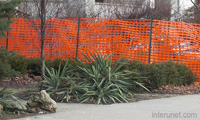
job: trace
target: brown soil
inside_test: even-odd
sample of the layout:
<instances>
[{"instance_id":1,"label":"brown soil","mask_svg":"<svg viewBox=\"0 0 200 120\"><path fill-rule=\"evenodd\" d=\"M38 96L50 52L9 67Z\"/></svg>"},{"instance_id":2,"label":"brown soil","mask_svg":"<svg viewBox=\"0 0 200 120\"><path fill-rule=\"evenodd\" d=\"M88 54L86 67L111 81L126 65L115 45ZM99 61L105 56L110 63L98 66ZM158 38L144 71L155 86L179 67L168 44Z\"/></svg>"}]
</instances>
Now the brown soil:
<instances>
[{"instance_id":1,"label":"brown soil","mask_svg":"<svg viewBox=\"0 0 200 120\"><path fill-rule=\"evenodd\" d=\"M24 88L35 88L38 84L41 79L41 76L35 76L31 74L30 75L18 76L14 78L9 78L9 77L4 79L4 80L0 82L0 87L15 88L15 89Z\"/></svg>"},{"instance_id":2,"label":"brown soil","mask_svg":"<svg viewBox=\"0 0 200 120\"><path fill-rule=\"evenodd\" d=\"M179 86L169 85L163 86L158 89L152 90L153 93L168 94L184 94L182 95L191 94L199 94L200 92L200 84L198 83L193 83L195 84L187 85L183 85Z\"/></svg>"}]
</instances>

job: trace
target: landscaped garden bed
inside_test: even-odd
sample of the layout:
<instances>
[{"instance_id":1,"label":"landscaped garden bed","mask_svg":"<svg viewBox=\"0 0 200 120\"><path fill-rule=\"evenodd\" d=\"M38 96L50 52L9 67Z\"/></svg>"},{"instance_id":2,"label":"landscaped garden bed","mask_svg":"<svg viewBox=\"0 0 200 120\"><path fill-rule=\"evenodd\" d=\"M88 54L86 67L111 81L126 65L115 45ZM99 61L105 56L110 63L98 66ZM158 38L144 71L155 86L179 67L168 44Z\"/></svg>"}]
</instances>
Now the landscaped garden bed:
<instances>
[{"instance_id":1,"label":"landscaped garden bed","mask_svg":"<svg viewBox=\"0 0 200 120\"><path fill-rule=\"evenodd\" d=\"M197 90L197 87L200 88L200 85L198 84L190 84L192 85L184 86L176 86L174 91L174 86L170 85L164 86L158 89L155 89L150 92L152 93L147 92L139 93L135 93L132 99L132 102L135 102L144 100L157 99L164 98L173 97L181 95L192 94L199 94L200 89ZM31 82L27 84L24 84L27 79L25 79L22 75L18 81L17 79L17 81L10 78L7 78L0 82L0 89L3 89L4 85L5 85L9 88L6 90L11 91L15 91L19 92L15 94L15 96L23 100L28 100L28 96L30 96L30 91L32 90L39 89L38 86L39 81L37 82ZM28 113L12 114L14 113L9 114L1 115L0 119L3 120L11 119L15 118L19 118L36 115L40 115L39 114L38 112L34 113ZM69 103L73 103L77 101L70 100L72 101L68 101ZM186 92L182 92L180 93L179 91L185 91L186 89ZM177 90L175 89L179 89L178 93ZM92 101L91 104L94 104ZM31 76L30 79L32 79ZM194 92L191 92L192 91Z\"/></svg>"},{"instance_id":2,"label":"landscaped garden bed","mask_svg":"<svg viewBox=\"0 0 200 120\"><path fill-rule=\"evenodd\" d=\"M192 94L198 94L200 90L199 84L195 84L196 76L187 66L171 61L160 63L144 64L138 61L129 61L125 58L121 58L115 61L112 58L112 54L104 56L100 53L92 53L85 55L86 61L68 59L68 60L57 59L53 60L46 60L46 74L43 80L40 73L40 64L41 60L37 58L27 58L21 55L17 55L13 52L2 49L0 55L0 70L1 74L0 79L0 92L6 86L8 90L3 92L7 93L14 93L10 96L0 95L0 104L2 104L4 108L2 117L6 118L27 116L26 115L38 114L41 111L35 111L35 109L17 109L11 106L8 110L6 104L10 104L7 100L11 99L20 103L19 100L28 100L33 93L38 92L42 89L47 91L50 94L51 98L58 102L68 102L98 104L108 104L124 102L131 102L150 99L165 98L179 95Z\"/></svg>"},{"instance_id":3,"label":"landscaped garden bed","mask_svg":"<svg viewBox=\"0 0 200 120\"><path fill-rule=\"evenodd\" d=\"M193 85L183 86L175 86L177 87L174 89L178 89L181 91L184 91L185 89L189 92L184 92L182 93L178 92L176 93L176 90L175 91L175 92L171 92L169 91L173 91L174 87L174 86L168 85L159 89L152 90L152 92L151 93L147 92L141 93L135 93L133 97L132 102L135 102L144 100L157 99L164 98L173 97L181 95L190 94L199 94L199 90L196 90L196 87L199 87L200 89L200 85L198 84L191 84ZM28 84L23 84L26 79L21 79L17 81L13 81L11 78L9 82L8 80L10 79L6 78L5 81L0 82L0 89L3 89L4 86L1 85L7 85L8 89L6 90L11 91L16 91L18 92L15 96L23 100L28 100L28 96L30 96L30 91L38 88L37 84L33 82ZM1 120L5 120L9 119L26 117L28 116L39 115L39 113L37 112L35 113L24 113L16 114L10 113L12 114L1 115ZM77 101L68 101L69 103L73 103ZM162 92L165 87L166 92ZM188 93L190 92L188 91L196 91L194 92ZM93 103L91 102L91 104L95 104ZM171 90L168 90L169 89Z\"/></svg>"}]
</instances>

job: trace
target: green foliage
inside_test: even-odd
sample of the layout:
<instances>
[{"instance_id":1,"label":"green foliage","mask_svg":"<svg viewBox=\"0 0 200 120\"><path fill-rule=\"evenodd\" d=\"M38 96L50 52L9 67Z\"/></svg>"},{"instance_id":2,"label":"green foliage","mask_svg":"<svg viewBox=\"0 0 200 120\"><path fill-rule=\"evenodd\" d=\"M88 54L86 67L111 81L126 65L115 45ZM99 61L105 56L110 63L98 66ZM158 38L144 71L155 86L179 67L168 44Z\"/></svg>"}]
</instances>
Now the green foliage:
<instances>
[{"instance_id":1,"label":"green foliage","mask_svg":"<svg viewBox=\"0 0 200 120\"><path fill-rule=\"evenodd\" d=\"M145 64L142 63L142 62L134 60L130 61L128 61L129 64L127 69L134 70L135 70L141 73L144 69Z\"/></svg>"},{"instance_id":2,"label":"green foliage","mask_svg":"<svg viewBox=\"0 0 200 120\"><path fill-rule=\"evenodd\" d=\"M154 63L146 65L146 67L143 73L144 76L148 77L148 81L146 82L149 88L152 89L156 89L164 85L172 84L173 85L187 85L192 84L196 79L196 75L193 73L192 73L191 69L187 67L184 65L177 63L175 63L171 61L163 63Z\"/></svg>"},{"instance_id":3,"label":"green foliage","mask_svg":"<svg viewBox=\"0 0 200 120\"><path fill-rule=\"evenodd\" d=\"M19 3L22 1L20 0L12 0L10 1L0 1L0 36L5 36L5 35L4 31L8 31L9 30L9 26L11 22L12 21L7 18L11 18L15 17L13 15L13 11L14 11L16 6L20 4Z\"/></svg>"},{"instance_id":4,"label":"green foliage","mask_svg":"<svg viewBox=\"0 0 200 120\"><path fill-rule=\"evenodd\" d=\"M16 69L15 70L20 72L22 74L26 74L28 70L28 67L27 69L29 62L28 60L25 56L21 55L16 55L12 57L13 58L9 60L9 64L11 65L12 69Z\"/></svg>"},{"instance_id":5,"label":"green foliage","mask_svg":"<svg viewBox=\"0 0 200 120\"><path fill-rule=\"evenodd\" d=\"M2 62L6 62L7 64L8 60L9 60L13 58L16 53L13 51L9 51L3 47L0 46L0 59Z\"/></svg>"},{"instance_id":6,"label":"green foliage","mask_svg":"<svg viewBox=\"0 0 200 120\"><path fill-rule=\"evenodd\" d=\"M78 83L77 78L76 80L74 76L73 78L73 70L70 70L70 67L68 65L68 61L67 61L62 69L61 64L62 64L61 62L57 70L53 68L50 69L46 68L47 72L47 75L44 76L45 79L42 81L44 89L50 94L53 99L60 102L60 101L67 100L71 99L72 95L78 99L79 93L81 93L83 87L81 87Z\"/></svg>"},{"instance_id":7,"label":"green foliage","mask_svg":"<svg viewBox=\"0 0 200 120\"><path fill-rule=\"evenodd\" d=\"M157 89L162 86L165 85L169 84L178 85L185 85L192 84L196 79L196 75L193 73L192 73L191 69L181 64L172 62L172 61L160 63L144 64L138 61L128 61L129 64L123 67L125 68L122 69L126 69L131 71L135 71L139 73L138 76L132 75L129 76L131 80L134 80L141 83L144 83L145 86L150 89ZM140 91L142 91L138 85L132 86L132 87L134 91L142 92Z\"/></svg>"},{"instance_id":8,"label":"green foliage","mask_svg":"<svg viewBox=\"0 0 200 120\"><path fill-rule=\"evenodd\" d=\"M12 59L15 54L13 51L7 51L5 48L1 47L0 48L0 81L4 79L6 77L13 77L17 75L19 73L17 72L13 69L12 70L11 66L8 61Z\"/></svg>"},{"instance_id":9,"label":"green foliage","mask_svg":"<svg viewBox=\"0 0 200 120\"><path fill-rule=\"evenodd\" d=\"M25 109L19 99L14 96L14 94L17 92L8 92L7 93L6 88L2 88L4 89L0 90L0 103L3 107L3 112L5 113L9 113L13 112L11 113L16 113L20 111L25 111ZM17 102L21 108L18 108L16 105Z\"/></svg>"},{"instance_id":10,"label":"green foliage","mask_svg":"<svg viewBox=\"0 0 200 120\"><path fill-rule=\"evenodd\" d=\"M47 68L51 68L58 69L61 64L61 69L63 69L65 65L65 63L68 61L64 60L60 59L62 58L56 58L53 60L47 60L46 59L45 64Z\"/></svg>"},{"instance_id":11,"label":"green foliage","mask_svg":"<svg viewBox=\"0 0 200 120\"><path fill-rule=\"evenodd\" d=\"M33 74L36 75L41 75L41 59L39 58L28 58L27 62L28 62L27 68L28 72ZM45 61L45 63L46 67L52 69L50 68L54 68L56 71L59 67L59 66L61 62L61 69L65 66L66 60L62 60L61 58L57 58L53 60L50 59Z\"/></svg>"},{"instance_id":12,"label":"green foliage","mask_svg":"<svg viewBox=\"0 0 200 120\"><path fill-rule=\"evenodd\" d=\"M0 60L0 82L2 80L6 77L14 77L18 75L16 74L20 74L18 72L13 69L11 69L11 65L7 63L5 63Z\"/></svg>"},{"instance_id":13,"label":"green foliage","mask_svg":"<svg viewBox=\"0 0 200 120\"><path fill-rule=\"evenodd\" d=\"M56 70L53 68L51 68L51 70L47 68L46 68L48 75L47 77L45 74L44 79L46 79L42 81L42 82L44 86L46 91L50 94L51 94L55 101L55 98L58 102L57 97L55 97L56 93L59 92L63 92L63 91L65 92L67 88L68 84L68 80L66 78L65 80L65 75L67 68L66 64L61 72L61 65L60 65L58 70ZM62 99L64 99L63 97Z\"/></svg>"},{"instance_id":14,"label":"green foliage","mask_svg":"<svg viewBox=\"0 0 200 120\"><path fill-rule=\"evenodd\" d=\"M139 92L150 89L156 89L164 85L172 84L175 85L188 85L193 83L196 79L196 75L189 68L184 65L170 61L165 63L161 63L143 64L138 61L128 61L125 59L121 58L114 62L113 63L112 57L112 53L105 58L102 54L98 53L94 54L84 55L86 60L87 61L74 60L70 59L66 61L58 58L54 60L46 60L46 73L45 80L42 81L44 87L54 100L59 101L74 99L81 102L86 102L95 101L99 104L106 104L116 102L128 102L128 98L127 95L131 95L130 92ZM40 75L40 68L41 59L37 58L26 58L21 55L17 55L12 51L8 51L4 48L0 48L0 81L5 77L12 77L17 75L16 69L22 73L26 73L27 71L36 75Z\"/></svg>"},{"instance_id":15,"label":"green foliage","mask_svg":"<svg viewBox=\"0 0 200 120\"><path fill-rule=\"evenodd\" d=\"M141 87L145 87L136 81L130 80L129 76L133 74L137 74L137 72L127 70L122 68L128 64L126 60L120 59L115 62L112 62L112 54L104 58L102 54L96 53L98 54L90 54L89 56L85 55L87 61L83 62L79 60L73 61L75 60L68 60L63 68L61 67L62 65L60 64L58 69L51 68L51 69L46 68L48 74L43 82L44 88L50 93L54 100L60 101L65 100L69 100L70 98L74 98L79 101L83 103L84 102L88 102L92 100L96 101L99 104L105 103L106 104L116 102L128 102L128 95L132 95L130 89L133 84L137 84Z\"/></svg>"},{"instance_id":16,"label":"green foliage","mask_svg":"<svg viewBox=\"0 0 200 120\"><path fill-rule=\"evenodd\" d=\"M128 61L128 64L123 67L122 69L124 69L134 72L138 73L137 74L133 74L129 75L129 79L132 84L132 85L129 89L135 92L142 92L149 91L144 87L140 87L144 84L142 83L145 83L147 79L147 77L145 77L143 73L145 69L145 64L142 63L142 62L135 60L131 60L133 61ZM142 84L133 84L136 82L140 83Z\"/></svg>"},{"instance_id":17,"label":"green foliage","mask_svg":"<svg viewBox=\"0 0 200 120\"><path fill-rule=\"evenodd\" d=\"M27 68L28 72L33 74L36 75L41 75L41 64L40 66L41 62L41 59L39 58L28 58L28 63Z\"/></svg>"},{"instance_id":18,"label":"green foliage","mask_svg":"<svg viewBox=\"0 0 200 120\"><path fill-rule=\"evenodd\" d=\"M122 58L113 63L112 60L112 55L106 56L108 57L103 57L103 55L98 53L96 54L92 54L92 52L89 56L85 55L86 61L87 59L86 63L83 62L79 60L78 59L79 65L77 66L80 72L76 75L85 80L84 81L83 83L85 86L84 93L80 98L81 102L87 102L91 100L92 99L96 100L98 104L105 103L105 104L115 102L128 102L128 100L127 95L131 93L130 92L128 88L133 85L132 84L129 80L129 75L136 74L138 73L121 68L128 64L126 60L122 60ZM136 82L135 82L135 84L140 84ZM86 64L91 64L89 65Z\"/></svg>"}]
</instances>

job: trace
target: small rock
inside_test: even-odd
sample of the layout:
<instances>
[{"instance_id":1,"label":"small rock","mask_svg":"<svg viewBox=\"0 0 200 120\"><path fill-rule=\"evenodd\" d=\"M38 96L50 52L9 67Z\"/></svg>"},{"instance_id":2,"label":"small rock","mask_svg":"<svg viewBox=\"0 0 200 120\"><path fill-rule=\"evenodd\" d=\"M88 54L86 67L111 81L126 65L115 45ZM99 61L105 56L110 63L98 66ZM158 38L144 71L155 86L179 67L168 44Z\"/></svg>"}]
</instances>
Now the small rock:
<instances>
[{"instance_id":1,"label":"small rock","mask_svg":"<svg viewBox=\"0 0 200 120\"><path fill-rule=\"evenodd\" d=\"M42 111L40 111L39 114L44 114L44 112Z\"/></svg>"},{"instance_id":2,"label":"small rock","mask_svg":"<svg viewBox=\"0 0 200 120\"><path fill-rule=\"evenodd\" d=\"M35 102L31 100L27 102L27 105L30 107L39 107L39 103L37 102Z\"/></svg>"},{"instance_id":3,"label":"small rock","mask_svg":"<svg viewBox=\"0 0 200 120\"><path fill-rule=\"evenodd\" d=\"M43 90L39 93L41 94L38 94L31 96L30 100L27 102L27 106L31 108L40 109L50 112L54 113L54 111L55 113L57 109L57 105L56 103L49 95L45 90Z\"/></svg>"},{"instance_id":4,"label":"small rock","mask_svg":"<svg viewBox=\"0 0 200 120\"><path fill-rule=\"evenodd\" d=\"M50 94L47 94L45 90L42 90L41 93L41 97L42 105L40 107L45 110L52 112L56 112L57 108L57 106L56 102L52 99L51 98L49 95Z\"/></svg>"}]
</instances>

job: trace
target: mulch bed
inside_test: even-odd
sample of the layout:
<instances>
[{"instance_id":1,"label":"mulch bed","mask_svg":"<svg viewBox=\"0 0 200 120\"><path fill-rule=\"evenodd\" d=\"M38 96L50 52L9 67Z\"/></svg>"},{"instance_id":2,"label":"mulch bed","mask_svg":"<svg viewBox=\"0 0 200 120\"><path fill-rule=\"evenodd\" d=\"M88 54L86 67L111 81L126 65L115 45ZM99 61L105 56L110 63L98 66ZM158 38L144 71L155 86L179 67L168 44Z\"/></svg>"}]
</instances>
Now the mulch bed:
<instances>
[{"instance_id":1,"label":"mulch bed","mask_svg":"<svg viewBox=\"0 0 200 120\"><path fill-rule=\"evenodd\" d=\"M8 77L4 79L4 80L0 82L0 87L14 88L17 89L24 87L22 88L32 88L36 87L41 80L42 80L41 76L36 76L32 74L28 74L23 76L18 76L14 78L12 78Z\"/></svg>"},{"instance_id":2,"label":"mulch bed","mask_svg":"<svg viewBox=\"0 0 200 120\"><path fill-rule=\"evenodd\" d=\"M187 85L183 85L179 86L169 85L163 86L158 89L152 90L152 93L169 94L181 94L185 95L190 94L199 94L200 92L200 84L198 83L193 83L195 84Z\"/></svg>"}]
</instances>

